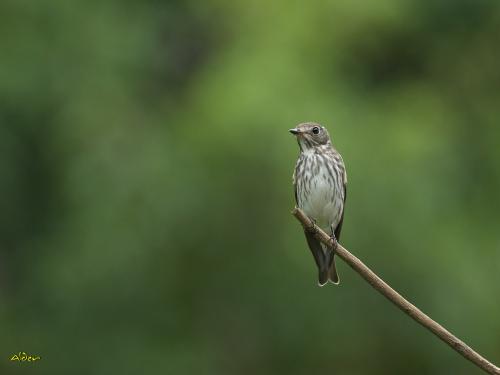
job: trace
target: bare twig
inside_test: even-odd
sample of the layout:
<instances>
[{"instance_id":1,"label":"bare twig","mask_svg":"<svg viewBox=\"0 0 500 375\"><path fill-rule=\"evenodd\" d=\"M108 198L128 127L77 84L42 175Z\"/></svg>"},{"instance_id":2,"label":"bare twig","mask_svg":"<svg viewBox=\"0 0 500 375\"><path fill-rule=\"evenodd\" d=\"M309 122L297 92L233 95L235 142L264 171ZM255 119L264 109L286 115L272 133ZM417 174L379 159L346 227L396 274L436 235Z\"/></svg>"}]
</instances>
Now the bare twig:
<instances>
[{"instance_id":1,"label":"bare twig","mask_svg":"<svg viewBox=\"0 0 500 375\"><path fill-rule=\"evenodd\" d=\"M404 312L439 338L464 357L489 374L500 375L500 368L496 366L483 357L466 344L428 316L393 289L356 257L339 244L336 253L342 259L375 289ZM304 228L314 234L316 238L324 244L331 247L333 246L333 242L329 235L316 226L299 208L295 208L292 213L302 224Z\"/></svg>"}]
</instances>

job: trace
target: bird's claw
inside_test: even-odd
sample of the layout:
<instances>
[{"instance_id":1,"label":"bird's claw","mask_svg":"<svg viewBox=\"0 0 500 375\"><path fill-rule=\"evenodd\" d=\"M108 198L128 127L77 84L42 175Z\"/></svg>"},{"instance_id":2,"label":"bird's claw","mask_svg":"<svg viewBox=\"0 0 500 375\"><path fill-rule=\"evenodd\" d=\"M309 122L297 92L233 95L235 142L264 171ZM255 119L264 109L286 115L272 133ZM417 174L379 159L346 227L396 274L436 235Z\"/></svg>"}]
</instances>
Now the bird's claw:
<instances>
[{"instance_id":1,"label":"bird's claw","mask_svg":"<svg viewBox=\"0 0 500 375\"><path fill-rule=\"evenodd\" d=\"M338 241L334 233L331 237L330 235L330 239L332 243L331 249L335 254L339 245Z\"/></svg>"}]
</instances>

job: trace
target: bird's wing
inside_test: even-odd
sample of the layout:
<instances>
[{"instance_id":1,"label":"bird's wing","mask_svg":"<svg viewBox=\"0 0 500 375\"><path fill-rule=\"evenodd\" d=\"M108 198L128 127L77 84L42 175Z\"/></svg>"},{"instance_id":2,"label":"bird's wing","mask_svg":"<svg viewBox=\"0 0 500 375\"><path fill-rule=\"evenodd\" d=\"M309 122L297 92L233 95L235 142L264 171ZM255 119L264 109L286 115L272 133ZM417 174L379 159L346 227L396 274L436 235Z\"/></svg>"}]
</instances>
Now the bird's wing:
<instances>
[{"instance_id":1,"label":"bird's wing","mask_svg":"<svg viewBox=\"0 0 500 375\"><path fill-rule=\"evenodd\" d=\"M342 228L343 221L344 217L345 205L347 193L347 181L345 178L344 181L345 181L343 186L344 190L344 198L342 210L341 218L334 232L335 236L335 238L339 241Z\"/></svg>"},{"instance_id":2,"label":"bird's wing","mask_svg":"<svg viewBox=\"0 0 500 375\"><path fill-rule=\"evenodd\" d=\"M329 275L329 259L324 252L320 241L315 238L314 234L306 230L304 230L308 246L315 260L316 264L318 268L318 281L321 286L328 282Z\"/></svg>"},{"instance_id":3,"label":"bird's wing","mask_svg":"<svg viewBox=\"0 0 500 375\"><path fill-rule=\"evenodd\" d=\"M297 189L297 185L294 180L294 192L296 204L298 204L298 198Z\"/></svg>"},{"instance_id":4,"label":"bird's wing","mask_svg":"<svg viewBox=\"0 0 500 375\"><path fill-rule=\"evenodd\" d=\"M297 186L297 182L296 177L297 165L294 170L292 178L294 189L295 201L298 206L298 201Z\"/></svg>"},{"instance_id":5,"label":"bird's wing","mask_svg":"<svg viewBox=\"0 0 500 375\"><path fill-rule=\"evenodd\" d=\"M319 269L325 268L325 257L322 246L321 247L321 242L315 238L314 234L306 230L304 230L308 246L312 254Z\"/></svg>"}]
</instances>

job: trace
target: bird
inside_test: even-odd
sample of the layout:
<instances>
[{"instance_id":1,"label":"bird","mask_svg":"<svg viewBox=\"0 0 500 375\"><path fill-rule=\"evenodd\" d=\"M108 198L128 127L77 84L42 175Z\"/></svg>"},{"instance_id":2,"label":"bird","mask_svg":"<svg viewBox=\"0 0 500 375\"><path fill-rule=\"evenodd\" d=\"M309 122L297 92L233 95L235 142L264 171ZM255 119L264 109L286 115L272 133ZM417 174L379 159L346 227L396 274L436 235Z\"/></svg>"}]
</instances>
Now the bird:
<instances>
[{"instance_id":1,"label":"bird","mask_svg":"<svg viewBox=\"0 0 500 375\"><path fill-rule=\"evenodd\" d=\"M335 248L328 247L317 240L312 232L304 229L307 244L315 260L318 270L318 285L323 286L329 281L334 284L338 285L340 281L335 264L335 251L338 245L342 228L347 190L347 178L346 169L341 154L334 148L327 129L323 126L314 122L304 122L289 130L297 139L300 151L293 175L293 182L297 207L301 209L314 223L331 236Z\"/></svg>"}]
</instances>

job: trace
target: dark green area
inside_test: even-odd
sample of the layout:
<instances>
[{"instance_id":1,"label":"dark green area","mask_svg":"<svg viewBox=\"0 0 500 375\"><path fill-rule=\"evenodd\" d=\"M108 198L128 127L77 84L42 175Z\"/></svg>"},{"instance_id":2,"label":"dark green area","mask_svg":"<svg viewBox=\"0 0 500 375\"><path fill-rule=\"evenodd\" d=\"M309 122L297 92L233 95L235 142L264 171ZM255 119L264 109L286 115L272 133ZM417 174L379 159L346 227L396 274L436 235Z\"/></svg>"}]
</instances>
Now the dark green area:
<instances>
[{"instance_id":1,"label":"dark green area","mask_svg":"<svg viewBox=\"0 0 500 375\"><path fill-rule=\"evenodd\" d=\"M478 374L482 373L383 299L341 261L338 265L342 286L316 287L316 270L298 222L289 214L294 205L291 177L299 147L287 130L302 121L318 121L327 126L348 167L349 191L342 242L411 301L494 362L500 363L500 7L497 1L334 1L324 2L252 1L145 1L3 0L0 4L0 367L0 374L261 374ZM22 350L43 358L34 364L10 363L9 357Z\"/></svg>"}]
</instances>

